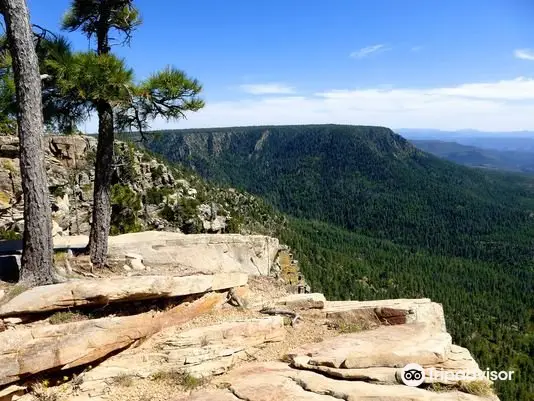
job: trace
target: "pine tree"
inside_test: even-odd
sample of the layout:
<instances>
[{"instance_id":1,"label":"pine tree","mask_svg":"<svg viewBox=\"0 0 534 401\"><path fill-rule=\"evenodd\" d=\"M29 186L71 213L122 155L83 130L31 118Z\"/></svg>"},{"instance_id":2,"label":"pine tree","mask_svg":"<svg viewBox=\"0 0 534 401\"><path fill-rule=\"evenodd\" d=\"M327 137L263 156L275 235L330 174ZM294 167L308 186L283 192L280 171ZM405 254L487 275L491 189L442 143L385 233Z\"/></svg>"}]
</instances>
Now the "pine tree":
<instances>
[{"instance_id":1,"label":"pine tree","mask_svg":"<svg viewBox=\"0 0 534 401\"><path fill-rule=\"evenodd\" d=\"M97 267L105 266L111 219L111 206L110 197L113 172L114 130L116 125L119 129L133 128L142 131L148 127L149 121L157 117L169 119L178 119L184 117L186 111L196 111L205 105L197 96L202 88L198 82L189 78L182 72L170 67L163 71L155 74L145 82L137 86L131 82L122 86L128 91L126 100L121 97L113 102L108 98L94 95L88 92L83 94L90 100L98 115L99 124L98 131L92 223L88 248L93 265ZM90 39L96 36L96 55L109 60L111 48L109 32L115 30L124 37L122 44L129 41L134 30L141 22L138 10L133 4L133 0L73 0L70 8L63 20L63 28L71 31L80 30ZM117 114L117 124L114 123Z\"/></svg>"},{"instance_id":2,"label":"pine tree","mask_svg":"<svg viewBox=\"0 0 534 401\"><path fill-rule=\"evenodd\" d=\"M51 209L48 197L48 189L46 173L44 165L44 150L42 145L43 125L41 94L41 80L27 6L25 0L2 0L0 4L4 15L12 62L17 104L17 123L20 141L20 166L24 199L24 214L25 224L23 240L23 249L21 273L21 281L34 285L48 284L54 282L52 257L53 247L51 229Z\"/></svg>"}]
</instances>

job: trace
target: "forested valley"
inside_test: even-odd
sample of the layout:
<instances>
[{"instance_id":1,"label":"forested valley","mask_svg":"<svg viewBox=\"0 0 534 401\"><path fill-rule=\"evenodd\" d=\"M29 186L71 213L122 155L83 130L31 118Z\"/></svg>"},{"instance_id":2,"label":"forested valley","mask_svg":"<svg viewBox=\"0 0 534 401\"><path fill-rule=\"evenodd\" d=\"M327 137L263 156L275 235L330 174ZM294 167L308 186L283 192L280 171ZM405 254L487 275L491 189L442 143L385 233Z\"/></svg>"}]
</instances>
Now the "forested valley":
<instances>
[{"instance_id":1,"label":"forested valley","mask_svg":"<svg viewBox=\"0 0 534 401\"><path fill-rule=\"evenodd\" d=\"M147 145L151 150L192 168L208 179L247 190L263 197L273 205L292 217L279 234L294 250L313 289L336 299L367 299L413 297L428 297L444 305L449 330L458 344L469 347L483 368L518 371L515 381L497 383L499 394L505 400L528 400L533 393L534 379L534 178L517 174L473 169L441 160L414 147L402 137L383 127L327 126L254 127L156 132Z\"/></svg>"}]
</instances>

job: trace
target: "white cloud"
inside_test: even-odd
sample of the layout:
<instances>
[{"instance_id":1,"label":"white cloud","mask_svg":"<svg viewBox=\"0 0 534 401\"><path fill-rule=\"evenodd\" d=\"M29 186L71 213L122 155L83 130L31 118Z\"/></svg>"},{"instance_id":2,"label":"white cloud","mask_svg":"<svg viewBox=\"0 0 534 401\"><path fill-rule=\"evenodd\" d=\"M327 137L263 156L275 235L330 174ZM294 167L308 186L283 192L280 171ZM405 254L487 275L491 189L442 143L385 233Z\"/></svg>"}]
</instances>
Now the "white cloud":
<instances>
[{"instance_id":1,"label":"white cloud","mask_svg":"<svg viewBox=\"0 0 534 401\"><path fill-rule=\"evenodd\" d=\"M522 49L516 49L514 52L514 56L517 58L521 59L534 61L534 49L528 49L524 48Z\"/></svg>"},{"instance_id":2,"label":"white cloud","mask_svg":"<svg viewBox=\"0 0 534 401\"><path fill-rule=\"evenodd\" d=\"M352 58L359 58L359 59L367 57L373 54L375 54L383 52L390 50L385 44L375 44L377 45L368 46L360 49L351 53L350 56Z\"/></svg>"},{"instance_id":3,"label":"white cloud","mask_svg":"<svg viewBox=\"0 0 534 401\"><path fill-rule=\"evenodd\" d=\"M514 79L482 83L468 83L455 86L426 88L403 88L385 87L354 89L333 89L302 96L261 96L234 101L212 102L207 99L207 107L196 113L190 113L187 120L169 123L160 119L152 124L153 129L216 127L248 125L333 123L342 124L378 125L387 127L432 128L448 130L473 129L492 131L534 130L534 78L519 77Z\"/></svg>"},{"instance_id":4,"label":"white cloud","mask_svg":"<svg viewBox=\"0 0 534 401\"><path fill-rule=\"evenodd\" d=\"M286 85L282 83L260 83L258 84L246 84L240 85L240 89L247 93L255 95L274 94L292 94L296 92L293 87Z\"/></svg>"},{"instance_id":5,"label":"white cloud","mask_svg":"<svg viewBox=\"0 0 534 401\"><path fill-rule=\"evenodd\" d=\"M423 48L423 46L414 46L409 49L413 52L418 52L422 50Z\"/></svg>"}]
</instances>

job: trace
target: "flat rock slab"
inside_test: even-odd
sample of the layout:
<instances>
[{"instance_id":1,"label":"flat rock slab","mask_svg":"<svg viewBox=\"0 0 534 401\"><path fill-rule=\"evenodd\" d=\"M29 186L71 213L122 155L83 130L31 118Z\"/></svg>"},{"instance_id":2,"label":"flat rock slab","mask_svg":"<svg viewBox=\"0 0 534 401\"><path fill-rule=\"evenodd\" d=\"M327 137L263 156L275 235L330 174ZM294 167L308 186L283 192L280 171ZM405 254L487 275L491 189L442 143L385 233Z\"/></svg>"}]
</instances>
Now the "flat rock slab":
<instances>
[{"instance_id":1,"label":"flat rock slab","mask_svg":"<svg viewBox=\"0 0 534 401\"><path fill-rule=\"evenodd\" d=\"M282 298L276 300L274 304L287 306L288 308L295 309L323 309L325 305L326 301L325 296L321 293L309 293L307 294L292 294Z\"/></svg>"},{"instance_id":2,"label":"flat rock slab","mask_svg":"<svg viewBox=\"0 0 534 401\"><path fill-rule=\"evenodd\" d=\"M417 363L423 366L434 366L448 360L447 355L451 348L452 344L451 336L447 333L434 331L429 326L422 324L414 324L410 325L382 326L374 330L342 335L318 343L305 345L289 353L289 357L306 356L310 357L310 364L329 367L353 369L375 367L402 367L409 363Z\"/></svg>"},{"instance_id":3,"label":"flat rock slab","mask_svg":"<svg viewBox=\"0 0 534 401\"><path fill-rule=\"evenodd\" d=\"M159 231L145 231L147 232L132 233L109 237L108 250L108 256L114 258L124 258L125 254L132 253L139 254L142 258L144 265L150 267L156 267L160 266L171 267L187 274L192 274L200 272L209 273L219 273L236 271L254 275L269 275L270 271L280 247L278 239L272 237L259 235L221 234L187 234ZM54 236L54 250L84 249L88 242L88 236L82 235L75 236ZM20 253L22 249L22 241L18 240L11 241L0 241L0 254L11 254Z\"/></svg>"},{"instance_id":4,"label":"flat rock slab","mask_svg":"<svg viewBox=\"0 0 534 401\"><path fill-rule=\"evenodd\" d=\"M163 330L155 335L138 347L129 349L108 359L98 366L85 374L83 383L80 388L83 394L96 395L106 392L106 388L113 378L123 375L135 377L147 378L156 373L177 370L181 370L197 377L205 377L224 373L238 361L247 359L246 352L250 351L252 347L256 347L266 343L283 341L286 334L282 317L276 316L265 318L226 322L219 324L196 328L181 332L179 327L174 327Z\"/></svg>"},{"instance_id":5,"label":"flat rock slab","mask_svg":"<svg viewBox=\"0 0 534 401\"><path fill-rule=\"evenodd\" d=\"M35 313L39 313L86 305L104 305L115 302L175 297L221 290L246 285L248 278L247 274L234 272L209 275L199 275L179 277L165 276L140 276L70 281L65 283L35 287L30 289L15 297L0 307L0 317L7 317Z\"/></svg>"},{"instance_id":6,"label":"flat rock slab","mask_svg":"<svg viewBox=\"0 0 534 401\"><path fill-rule=\"evenodd\" d=\"M235 401L239 400L256 401L337 401L341 400L356 401L469 401L496 400L496 396L485 398L456 391L446 392L433 392L418 388L401 385L377 385L365 382L340 380L329 378L317 373L292 369L285 364L279 362L250 363L234 370L215 382L226 389L200 391L194 392L190 395L174 399L174 401L203 401L222 400Z\"/></svg>"},{"instance_id":7,"label":"flat rock slab","mask_svg":"<svg viewBox=\"0 0 534 401\"><path fill-rule=\"evenodd\" d=\"M180 305L166 312L158 313L150 312L132 316L104 318L56 325L52 325L6 331L0 333L0 385L8 384L27 376L52 369L67 369L91 363L112 353L130 346L156 333L166 327L184 323L193 318L216 308L226 301L226 293L210 293L191 303Z\"/></svg>"},{"instance_id":8,"label":"flat rock slab","mask_svg":"<svg viewBox=\"0 0 534 401\"><path fill-rule=\"evenodd\" d=\"M398 324L424 323L439 331L446 332L445 320L442 306L426 298L420 299L400 299L365 301L326 301L324 309L327 319L348 324L357 324L362 321L370 321L374 320L379 324L393 325Z\"/></svg>"}]
</instances>

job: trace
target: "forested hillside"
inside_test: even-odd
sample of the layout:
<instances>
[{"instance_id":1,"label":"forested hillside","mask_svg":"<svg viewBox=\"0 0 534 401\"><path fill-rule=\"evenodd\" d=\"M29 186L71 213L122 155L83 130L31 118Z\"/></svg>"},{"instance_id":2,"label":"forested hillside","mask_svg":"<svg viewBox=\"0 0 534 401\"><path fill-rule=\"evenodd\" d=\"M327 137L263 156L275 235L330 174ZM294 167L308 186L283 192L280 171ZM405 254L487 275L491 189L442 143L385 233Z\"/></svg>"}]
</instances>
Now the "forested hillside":
<instances>
[{"instance_id":1,"label":"forested hillside","mask_svg":"<svg viewBox=\"0 0 534 401\"><path fill-rule=\"evenodd\" d=\"M534 173L534 154L530 152L520 151L485 149L473 146L465 145L455 142L436 140L410 140L418 148L439 157L459 164L475 167L513 171L526 173L530 174Z\"/></svg>"},{"instance_id":2,"label":"forested hillside","mask_svg":"<svg viewBox=\"0 0 534 401\"><path fill-rule=\"evenodd\" d=\"M185 163L205 177L221 183L237 186L262 196L278 208L296 218L281 235L296 251L309 281L318 289L335 298L371 298L425 296L444 303L449 321L449 328L457 341L473 350L484 368L515 370L522 376L518 381L498 384L503 400L529 400L533 393L534 345L533 317L534 261L534 178L468 168L445 161L417 149L402 137L385 128L325 125L321 126L254 127L157 132L146 146L174 161Z\"/></svg>"}]
</instances>

